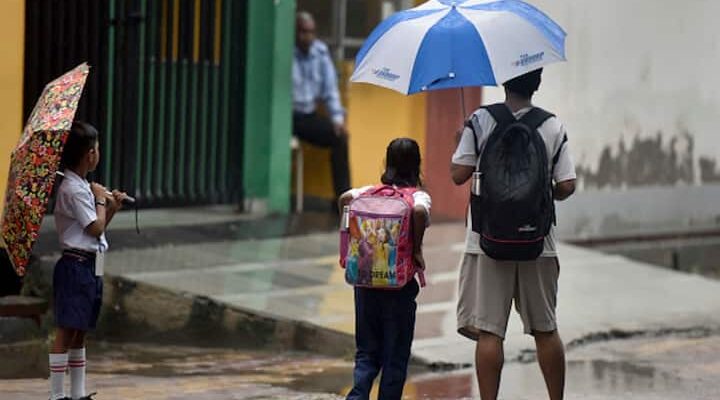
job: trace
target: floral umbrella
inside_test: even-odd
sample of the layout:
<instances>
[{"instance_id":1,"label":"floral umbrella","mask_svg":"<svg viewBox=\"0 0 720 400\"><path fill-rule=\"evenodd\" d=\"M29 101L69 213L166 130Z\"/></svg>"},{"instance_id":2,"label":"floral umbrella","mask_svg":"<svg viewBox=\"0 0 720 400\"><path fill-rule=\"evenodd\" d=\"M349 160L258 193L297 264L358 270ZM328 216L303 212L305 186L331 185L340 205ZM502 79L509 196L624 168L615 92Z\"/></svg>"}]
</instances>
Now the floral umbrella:
<instances>
[{"instance_id":1,"label":"floral umbrella","mask_svg":"<svg viewBox=\"0 0 720 400\"><path fill-rule=\"evenodd\" d=\"M39 230L51 195L63 148L73 121L77 108L89 71L89 66L83 63L47 85L29 118L18 144L12 153L2 221L0 228L0 237L16 272L20 277L25 274L33 245L39 234Z\"/></svg>"}]
</instances>

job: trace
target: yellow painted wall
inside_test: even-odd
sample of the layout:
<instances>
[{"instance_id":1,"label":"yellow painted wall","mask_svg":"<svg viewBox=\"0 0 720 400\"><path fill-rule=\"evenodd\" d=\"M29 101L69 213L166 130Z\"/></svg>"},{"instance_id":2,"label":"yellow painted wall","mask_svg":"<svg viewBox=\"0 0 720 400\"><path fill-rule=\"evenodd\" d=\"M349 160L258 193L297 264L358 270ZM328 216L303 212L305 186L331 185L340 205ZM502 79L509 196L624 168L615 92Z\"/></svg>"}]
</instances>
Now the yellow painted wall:
<instances>
[{"instance_id":1,"label":"yellow painted wall","mask_svg":"<svg viewBox=\"0 0 720 400\"><path fill-rule=\"evenodd\" d=\"M0 68L0 195L0 210L4 201L4 196L11 153L19 137L22 127L23 79L24 51L24 42L25 0L2 0L0 7L0 52L3 58Z\"/></svg>"},{"instance_id":2,"label":"yellow painted wall","mask_svg":"<svg viewBox=\"0 0 720 400\"><path fill-rule=\"evenodd\" d=\"M349 153L352 185L356 187L377 183L382 172L386 146L395 137L410 137L417 140L424 154L425 122L425 95L405 96L390 90L364 84L349 84L347 78L351 74L353 66L350 62L344 65L341 89L348 114L348 129L350 133ZM330 151L303 144L305 166L304 185L305 195L329 199L333 198L332 180L330 166Z\"/></svg>"},{"instance_id":3,"label":"yellow painted wall","mask_svg":"<svg viewBox=\"0 0 720 400\"><path fill-rule=\"evenodd\" d=\"M421 147L421 154L424 153L425 125L425 95L417 95L408 97L390 90L366 84L352 84L349 91L348 106L350 141L350 151L352 182L354 186L359 186L378 183L384 164L386 147L392 139L399 137L409 137L415 139Z\"/></svg>"}]
</instances>

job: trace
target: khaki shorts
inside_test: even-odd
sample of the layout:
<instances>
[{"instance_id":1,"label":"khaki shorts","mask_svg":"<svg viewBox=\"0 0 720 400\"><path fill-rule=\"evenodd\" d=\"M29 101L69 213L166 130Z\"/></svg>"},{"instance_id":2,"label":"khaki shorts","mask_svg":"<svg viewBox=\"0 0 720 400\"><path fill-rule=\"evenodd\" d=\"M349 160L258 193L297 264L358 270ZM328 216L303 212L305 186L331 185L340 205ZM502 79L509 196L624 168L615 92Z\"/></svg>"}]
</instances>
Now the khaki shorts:
<instances>
[{"instance_id":1,"label":"khaki shorts","mask_svg":"<svg viewBox=\"0 0 720 400\"><path fill-rule=\"evenodd\" d=\"M556 330L556 301L558 288L559 264L556 257L541 257L534 261L525 262L497 261L485 255L465 253L461 264L459 284L459 296L457 312L458 330L460 334L476 341L481 331L491 333L504 339L513 300L524 325L524 333L529 334L536 332L551 332Z\"/></svg>"}]
</instances>

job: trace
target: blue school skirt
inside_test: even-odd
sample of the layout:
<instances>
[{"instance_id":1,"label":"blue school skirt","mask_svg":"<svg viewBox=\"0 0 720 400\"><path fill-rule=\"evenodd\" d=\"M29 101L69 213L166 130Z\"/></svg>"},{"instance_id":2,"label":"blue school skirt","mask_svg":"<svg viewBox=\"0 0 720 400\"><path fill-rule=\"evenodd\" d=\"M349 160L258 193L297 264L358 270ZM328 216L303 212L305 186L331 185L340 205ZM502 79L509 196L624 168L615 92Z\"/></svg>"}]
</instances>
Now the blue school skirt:
<instances>
[{"instance_id":1,"label":"blue school skirt","mask_svg":"<svg viewBox=\"0 0 720 400\"><path fill-rule=\"evenodd\" d=\"M103 283L102 278L95 275L95 254L78 250L63 250L63 255L55 265L53 277L54 309L56 324L58 328L76 329L82 331L87 331L95 329L102 302Z\"/></svg>"}]
</instances>

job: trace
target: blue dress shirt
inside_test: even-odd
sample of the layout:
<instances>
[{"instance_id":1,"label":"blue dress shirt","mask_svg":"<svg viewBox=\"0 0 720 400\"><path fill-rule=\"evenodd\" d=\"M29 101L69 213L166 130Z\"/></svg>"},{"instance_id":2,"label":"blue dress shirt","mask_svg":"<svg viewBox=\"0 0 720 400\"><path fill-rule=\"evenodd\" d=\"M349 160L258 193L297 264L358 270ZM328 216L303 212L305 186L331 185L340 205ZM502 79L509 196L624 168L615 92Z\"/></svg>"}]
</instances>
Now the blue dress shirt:
<instances>
[{"instance_id":1,"label":"blue dress shirt","mask_svg":"<svg viewBox=\"0 0 720 400\"><path fill-rule=\"evenodd\" d=\"M308 114L316 112L316 104L320 101L324 103L334 123L339 124L344 124L345 118L345 111L341 104L337 76L328 48L322 41L315 40L306 54L296 47L294 51L293 74L293 112Z\"/></svg>"}]
</instances>

